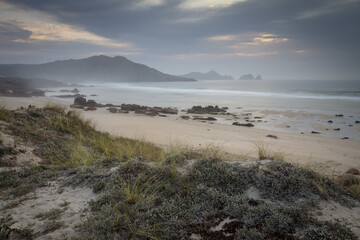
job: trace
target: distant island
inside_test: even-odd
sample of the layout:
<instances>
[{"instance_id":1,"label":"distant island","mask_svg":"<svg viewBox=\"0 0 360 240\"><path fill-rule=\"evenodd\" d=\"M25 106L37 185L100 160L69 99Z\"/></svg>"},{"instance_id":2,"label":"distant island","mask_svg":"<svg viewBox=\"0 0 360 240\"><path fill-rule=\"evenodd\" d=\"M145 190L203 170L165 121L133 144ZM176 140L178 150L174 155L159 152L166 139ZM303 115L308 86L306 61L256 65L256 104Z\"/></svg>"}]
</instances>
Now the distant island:
<instances>
[{"instance_id":1,"label":"distant island","mask_svg":"<svg viewBox=\"0 0 360 240\"><path fill-rule=\"evenodd\" d=\"M197 72L192 72L179 76L181 77L190 78L198 80L231 80L235 79L231 76L229 75L222 75L213 70L210 71L205 73Z\"/></svg>"},{"instance_id":2,"label":"distant island","mask_svg":"<svg viewBox=\"0 0 360 240\"><path fill-rule=\"evenodd\" d=\"M250 74L246 74L241 76L240 76L239 80L262 80L262 76L261 75L257 75L255 78L254 75Z\"/></svg>"},{"instance_id":3,"label":"distant island","mask_svg":"<svg viewBox=\"0 0 360 240\"><path fill-rule=\"evenodd\" d=\"M102 55L98 56L93 56L88 58L75 60L71 59L51 62L43 64L0 64L0 75L8 77L39 79L49 79L68 83L101 82L183 82L196 81L193 79L166 74L142 64L133 62L122 56L110 57Z\"/></svg>"}]
</instances>

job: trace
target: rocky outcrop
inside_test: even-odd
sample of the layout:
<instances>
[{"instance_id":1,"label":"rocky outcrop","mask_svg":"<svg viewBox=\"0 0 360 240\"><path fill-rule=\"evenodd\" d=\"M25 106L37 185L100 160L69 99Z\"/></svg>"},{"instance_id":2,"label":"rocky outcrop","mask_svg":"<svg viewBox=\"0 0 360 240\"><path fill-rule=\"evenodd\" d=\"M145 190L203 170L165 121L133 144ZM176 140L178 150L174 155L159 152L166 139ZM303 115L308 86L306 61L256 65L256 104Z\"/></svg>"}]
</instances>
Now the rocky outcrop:
<instances>
[{"instance_id":1,"label":"rocky outcrop","mask_svg":"<svg viewBox=\"0 0 360 240\"><path fill-rule=\"evenodd\" d=\"M80 97L76 97L74 100L74 105L78 105L85 106L87 101L86 100L84 97L78 96Z\"/></svg>"},{"instance_id":2,"label":"rocky outcrop","mask_svg":"<svg viewBox=\"0 0 360 240\"><path fill-rule=\"evenodd\" d=\"M164 108L159 112L166 114L178 114L178 110L174 108L166 107L168 108Z\"/></svg>"},{"instance_id":3,"label":"rocky outcrop","mask_svg":"<svg viewBox=\"0 0 360 240\"><path fill-rule=\"evenodd\" d=\"M180 117L185 120L189 120L190 118L190 116L183 115L181 116Z\"/></svg>"},{"instance_id":4,"label":"rocky outcrop","mask_svg":"<svg viewBox=\"0 0 360 240\"><path fill-rule=\"evenodd\" d=\"M243 123L235 122L233 123L232 124L232 125L237 126L252 127L253 127L255 126L251 123Z\"/></svg>"},{"instance_id":5,"label":"rocky outcrop","mask_svg":"<svg viewBox=\"0 0 360 240\"><path fill-rule=\"evenodd\" d=\"M129 111L133 111L138 114L145 114L151 116L159 115L160 113L169 114L178 114L178 110L174 108L166 107L168 108L155 107L141 106L137 104L121 104L121 110Z\"/></svg>"},{"instance_id":6,"label":"rocky outcrop","mask_svg":"<svg viewBox=\"0 0 360 240\"><path fill-rule=\"evenodd\" d=\"M105 107L105 105L98 103L95 101L90 99L88 100L82 96L79 96L74 99L74 104L70 105L71 108L75 108L79 109L90 110L92 111L97 109L97 107Z\"/></svg>"},{"instance_id":7,"label":"rocky outcrop","mask_svg":"<svg viewBox=\"0 0 360 240\"><path fill-rule=\"evenodd\" d=\"M213 117L209 117L205 118L201 117L194 117L193 120L197 120L208 121L217 121L217 119Z\"/></svg>"},{"instance_id":8,"label":"rocky outcrop","mask_svg":"<svg viewBox=\"0 0 360 240\"><path fill-rule=\"evenodd\" d=\"M226 109L222 108L220 108L216 105L217 106L210 106L212 105L204 107L200 106L194 106L190 109L187 110L187 113L202 114L213 114L226 113Z\"/></svg>"}]
</instances>

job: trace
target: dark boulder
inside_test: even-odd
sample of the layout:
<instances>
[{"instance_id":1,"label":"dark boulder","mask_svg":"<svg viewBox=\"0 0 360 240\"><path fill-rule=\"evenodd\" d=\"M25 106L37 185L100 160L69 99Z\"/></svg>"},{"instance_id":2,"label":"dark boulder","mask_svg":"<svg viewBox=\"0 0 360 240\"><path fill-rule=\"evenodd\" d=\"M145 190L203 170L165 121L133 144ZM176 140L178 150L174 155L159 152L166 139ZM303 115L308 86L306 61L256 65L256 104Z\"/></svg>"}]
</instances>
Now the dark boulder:
<instances>
[{"instance_id":1,"label":"dark boulder","mask_svg":"<svg viewBox=\"0 0 360 240\"><path fill-rule=\"evenodd\" d=\"M235 122L233 123L232 124L232 125L237 126L252 127L253 127L255 126L251 123L243 123Z\"/></svg>"},{"instance_id":2,"label":"dark boulder","mask_svg":"<svg viewBox=\"0 0 360 240\"><path fill-rule=\"evenodd\" d=\"M79 96L75 98L74 101L74 105L80 105L85 106L86 104L86 99L83 97Z\"/></svg>"},{"instance_id":3,"label":"dark boulder","mask_svg":"<svg viewBox=\"0 0 360 240\"><path fill-rule=\"evenodd\" d=\"M278 139L278 137L274 135L269 135L265 136L267 137L275 139Z\"/></svg>"},{"instance_id":4,"label":"dark boulder","mask_svg":"<svg viewBox=\"0 0 360 240\"><path fill-rule=\"evenodd\" d=\"M189 120L191 118L188 116L184 115L179 117L181 117L181 118L185 120Z\"/></svg>"},{"instance_id":5,"label":"dark boulder","mask_svg":"<svg viewBox=\"0 0 360 240\"><path fill-rule=\"evenodd\" d=\"M86 104L87 106L91 107L95 107L97 105L96 101L95 101L91 99L89 99Z\"/></svg>"}]
</instances>

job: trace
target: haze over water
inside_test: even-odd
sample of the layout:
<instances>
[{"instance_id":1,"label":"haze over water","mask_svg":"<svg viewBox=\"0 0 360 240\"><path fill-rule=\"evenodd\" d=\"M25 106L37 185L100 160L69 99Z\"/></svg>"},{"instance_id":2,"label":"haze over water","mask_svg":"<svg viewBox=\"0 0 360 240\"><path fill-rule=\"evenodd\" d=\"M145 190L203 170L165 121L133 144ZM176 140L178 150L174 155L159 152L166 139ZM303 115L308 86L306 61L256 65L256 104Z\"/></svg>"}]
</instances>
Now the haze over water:
<instances>
[{"instance_id":1,"label":"haze over water","mask_svg":"<svg viewBox=\"0 0 360 240\"><path fill-rule=\"evenodd\" d=\"M141 104L151 106L159 106L190 107L197 104L204 105L215 105L231 107L240 107L258 109L262 109L303 110L320 113L325 112L332 113L337 112L351 114L359 114L360 110L360 82L348 80L305 80L301 81L271 80L254 81L250 80L204 80L206 81L188 82L180 82L170 83L166 82L138 83L93 84L92 87L80 88L82 94L88 95L95 94L99 96L91 97L100 102L107 102L116 104L127 103Z\"/></svg>"}]
</instances>

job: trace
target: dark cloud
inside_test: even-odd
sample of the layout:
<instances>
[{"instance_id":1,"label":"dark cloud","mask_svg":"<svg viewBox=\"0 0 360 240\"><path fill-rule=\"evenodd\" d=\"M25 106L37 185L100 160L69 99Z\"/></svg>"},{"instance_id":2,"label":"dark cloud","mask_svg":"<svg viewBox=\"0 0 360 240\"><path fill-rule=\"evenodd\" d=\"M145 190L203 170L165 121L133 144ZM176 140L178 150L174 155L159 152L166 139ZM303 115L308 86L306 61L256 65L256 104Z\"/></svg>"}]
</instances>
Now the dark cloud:
<instances>
[{"instance_id":1,"label":"dark cloud","mask_svg":"<svg viewBox=\"0 0 360 240\"><path fill-rule=\"evenodd\" d=\"M360 73L358 69L360 50L360 1L352 0L300 0L296 1L282 0L250 0L233 5L227 8L186 10L177 8L183 0L174 0L150 7L136 7L140 1L128 0L64 0L60 1L50 0L8 0L7 2L23 9L34 9L55 16L60 22L81 27L95 34L117 41L134 43L142 51L142 55L132 57L136 60L142 61L162 70L181 71L202 70L203 69L189 69L194 66L204 68L211 65L239 75L240 70L235 65L241 65L249 69L263 69L266 74L275 76L280 75L279 70L285 71L283 66L288 66L287 74L299 75L308 69L308 74L321 75L325 72L333 72L350 71L355 76ZM251 32L275 34L279 37L290 39L287 43L271 46L272 50L281 53L277 56L258 58L232 58L179 60L169 57L173 55L202 53L213 54L228 53L232 51L224 45L207 42L205 39L211 36L232 34L237 35ZM29 37L30 32L26 31L9 22L0 24L0 40L2 45L4 40L25 39ZM110 51L99 46L84 45L93 52ZM57 55L61 44L51 43ZM67 43L68 50L80 45ZM295 50L305 50L303 55L295 54ZM85 54L86 50L80 50L79 55Z\"/></svg>"},{"instance_id":2,"label":"dark cloud","mask_svg":"<svg viewBox=\"0 0 360 240\"><path fill-rule=\"evenodd\" d=\"M16 22L4 22L0 21L0 41L2 44L6 42L17 40L27 40L31 34L31 32L26 30L24 30L19 26L18 26Z\"/></svg>"}]
</instances>

